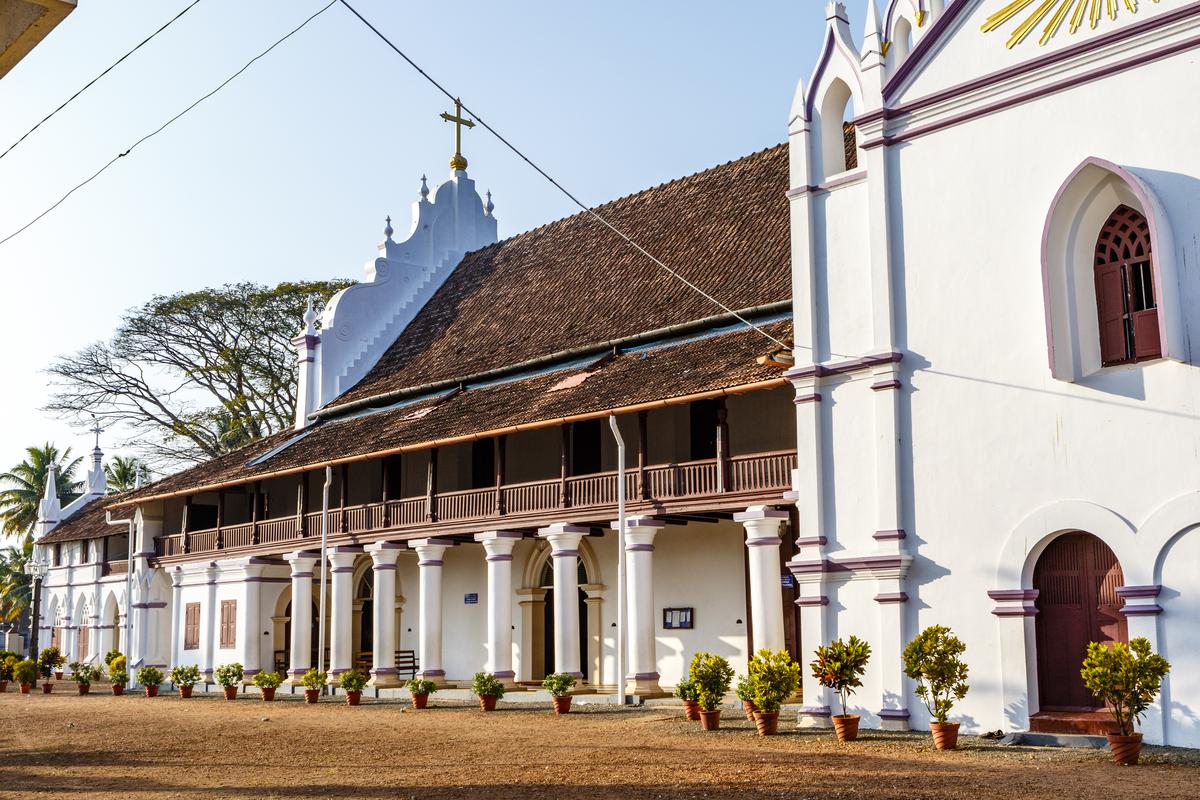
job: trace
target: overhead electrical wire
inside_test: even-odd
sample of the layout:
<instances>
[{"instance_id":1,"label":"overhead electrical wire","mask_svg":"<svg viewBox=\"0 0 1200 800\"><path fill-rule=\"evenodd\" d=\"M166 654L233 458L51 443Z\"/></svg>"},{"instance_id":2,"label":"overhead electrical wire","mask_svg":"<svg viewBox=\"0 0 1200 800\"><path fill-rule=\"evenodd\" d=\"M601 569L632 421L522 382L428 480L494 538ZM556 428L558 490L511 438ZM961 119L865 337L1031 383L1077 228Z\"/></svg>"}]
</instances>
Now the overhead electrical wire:
<instances>
[{"instance_id":1,"label":"overhead electrical wire","mask_svg":"<svg viewBox=\"0 0 1200 800\"><path fill-rule=\"evenodd\" d=\"M649 252L621 230L579 199L490 125L463 102L461 108L472 116L476 122L489 132L581 209L659 267L724 311L781 347L791 351L791 346L773 336L693 283ZM454 103L460 100L423 69L359 12L346 0L337 0L432 85Z\"/></svg>"},{"instance_id":2,"label":"overhead electrical wire","mask_svg":"<svg viewBox=\"0 0 1200 800\"><path fill-rule=\"evenodd\" d=\"M96 179L120 159L128 155L141 144L158 134L206 100L214 95L243 73L252 65L302 29L334 5L338 0L332 0L246 63L213 89L196 100L151 132L144 135L122 152L115 156L97 171L62 195L55 203L43 211L24 225L0 240L0 245L7 243L61 205L74 193Z\"/></svg>"},{"instance_id":3,"label":"overhead electrical wire","mask_svg":"<svg viewBox=\"0 0 1200 800\"><path fill-rule=\"evenodd\" d=\"M169 20L82 87L19 138L0 154L0 160L6 156L30 135L88 89L134 53L164 31L201 1L195 0L185 7Z\"/></svg>"}]
</instances>

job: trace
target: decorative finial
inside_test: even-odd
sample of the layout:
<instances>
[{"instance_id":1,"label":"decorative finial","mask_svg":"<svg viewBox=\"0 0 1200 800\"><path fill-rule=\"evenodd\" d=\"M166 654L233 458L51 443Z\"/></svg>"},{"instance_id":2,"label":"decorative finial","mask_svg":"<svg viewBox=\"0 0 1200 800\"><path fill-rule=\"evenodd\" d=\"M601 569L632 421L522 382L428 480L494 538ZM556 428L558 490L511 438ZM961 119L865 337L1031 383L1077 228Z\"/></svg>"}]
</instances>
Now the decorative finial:
<instances>
[{"instance_id":1,"label":"decorative finial","mask_svg":"<svg viewBox=\"0 0 1200 800\"><path fill-rule=\"evenodd\" d=\"M429 188L427 184L427 179L424 173L421 177L421 183L420 194L423 199L427 198L430 192Z\"/></svg>"},{"instance_id":2,"label":"decorative finial","mask_svg":"<svg viewBox=\"0 0 1200 800\"><path fill-rule=\"evenodd\" d=\"M93 426L90 430L95 436L95 450L100 451L100 436L104 429L99 425L97 416L93 414L91 415Z\"/></svg>"},{"instance_id":3,"label":"decorative finial","mask_svg":"<svg viewBox=\"0 0 1200 800\"><path fill-rule=\"evenodd\" d=\"M449 163L453 171L465 171L468 165L466 158L461 154L461 135L463 127L474 128L475 122L462 116L462 108L461 99L455 98L455 112L452 116L449 112L443 112L440 116L444 120L455 124L455 152Z\"/></svg>"},{"instance_id":4,"label":"decorative finial","mask_svg":"<svg viewBox=\"0 0 1200 800\"><path fill-rule=\"evenodd\" d=\"M491 216L494 209L494 205L492 201L492 194L489 189L486 193L485 215Z\"/></svg>"},{"instance_id":5,"label":"decorative finial","mask_svg":"<svg viewBox=\"0 0 1200 800\"><path fill-rule=\"evenodd\" d=\"M385 218L386 225L384 229L385 237L389 240L391 240L394 232L393 228L392 228L390 215Z\"/></svg>"},{"instance_id":6,"label":"decorative finial","mask_svg":"<svg viewBox=\"0 0 1200 800\"><path fill-rule=\"evenodd\" d=\"M309 295L307 299L306 309L303 315L303 320L305 327L304 333L310 335L315 333L315 323L319 315L315 309L314 305L313 296Z\"/></svg>"}]
</instances>

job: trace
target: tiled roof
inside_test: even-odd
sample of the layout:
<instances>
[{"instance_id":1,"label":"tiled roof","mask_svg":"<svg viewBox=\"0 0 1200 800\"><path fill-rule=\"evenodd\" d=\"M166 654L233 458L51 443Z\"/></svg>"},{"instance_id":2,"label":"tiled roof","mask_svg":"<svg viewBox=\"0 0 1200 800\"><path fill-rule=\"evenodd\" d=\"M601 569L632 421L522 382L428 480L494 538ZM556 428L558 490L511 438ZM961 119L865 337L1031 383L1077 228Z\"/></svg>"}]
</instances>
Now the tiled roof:
<instances>
[{"instance_id":1,"label":"tiled roof","mask_svg":"<svg viewBox=\"0 0 1200 800\"><path fill-rule=\"evenodd\" d=\"M321 422L302 434L281 433L160 481L122 499L143 499L194 491L223 484L319 467L331 462L350 461L376 454L423 448L435 443L559 423L564 417L594 414L709 392L718 392L768 381L783 383L780 368L760 365L755 359L777 348L758 332L736 325L704 335L595 358L591 361L515 380L474 386L386 409ZM791 336L791 323L785 320L762 325L766 332L782 340Z\"/></svg>"},{"instance_id":2,"label":"tiled roof","mask_svg":"<svg viewBox=\"0 0 1200 800\"><path fill-rule=\"evenodd\" d=\"M419 314L360 382L330 404L330 408L402 389L489 370L574 348L712 316L722 310L647 259L592 217L581 213L469 253ZM787 146L779 146L599 206L596 211L673 269L735 310L790 299L790 242L786 193L788 186Z\"/></svg>"},{"instance_id":3,"label":"tiled roof","mask_svg":"<svg viewBox=\"0 0 1200 800\"><path fill-rule=\"evenodd\" d=\"M120 534L123 530L107 523L106 518L106 505L124 499L124 495L118 494L90 501L61 523L42 539L38 540L38 544L45 544L101 538L106 536ZM126 510L112 510L112 518L126 520L132 515Z\"/></svg>"}]
</instances>

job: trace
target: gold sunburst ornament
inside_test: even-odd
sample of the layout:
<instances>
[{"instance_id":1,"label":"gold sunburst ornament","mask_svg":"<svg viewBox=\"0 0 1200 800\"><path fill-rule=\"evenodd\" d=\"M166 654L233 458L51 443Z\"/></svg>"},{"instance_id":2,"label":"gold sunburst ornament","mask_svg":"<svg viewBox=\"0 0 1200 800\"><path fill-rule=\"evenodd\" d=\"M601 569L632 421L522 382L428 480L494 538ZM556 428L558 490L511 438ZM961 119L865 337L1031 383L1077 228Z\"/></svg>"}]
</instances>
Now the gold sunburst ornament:
<instances>
[{"instance_id":1,"label":"gold sunburst ornament","mask_svg":"<svg viewBox=\"0 0 1200 800\"><path fill-rule=\"evenodd\" d=\"M1076 33L1086 21L1092 29L1096 28L1105 16L1110 20L1116 20L1121 9L1133 15L1138 12L1138 0L1013 0L988 18L981 27L983 32L992 32L1027 10L1028 14L1012 32L1005 46L1011 48L1022 42L1040 25L1045 22L1039 41L1039 45L1044 45L1066 25L1071 34Z\"/></svg>"}]
</instances>

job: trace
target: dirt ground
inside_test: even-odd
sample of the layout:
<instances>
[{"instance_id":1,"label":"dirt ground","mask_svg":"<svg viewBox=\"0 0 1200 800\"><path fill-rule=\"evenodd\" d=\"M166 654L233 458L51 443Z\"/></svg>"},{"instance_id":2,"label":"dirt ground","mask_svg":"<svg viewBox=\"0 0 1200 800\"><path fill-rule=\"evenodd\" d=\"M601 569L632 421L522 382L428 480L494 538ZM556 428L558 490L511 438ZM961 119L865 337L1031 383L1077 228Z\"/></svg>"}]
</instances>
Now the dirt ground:
<instances>
[{"instance_id":1,"label":"dirt ground","mask_svg":"<svg viewBox=\"0 0 1200 800\"><path fill-rule=\"evenodd\" d=\"M435 702L429 710L413 711L402 701L368 701L354 709L331 699L310 707L291 697L267 705L248 695L233 703L213 697L147 699L137 696L20 695L11 690L0 697L0 797L5 798L389 798L704 798L1069 798L1100 797L1195 798L1200 795L1200 757L1194 752L1148 747L1142 767L1122 768L1109 763L1105 752L996 746L980 739L965 738L958 752L936 753L926 735L865 732L857 744L838 746L831 734L783 730L778 737L760 738L742 717L726 711L720 732L704 733L672 706L629 710L584 705L559 718L543 706L505 707L487 714L461 703Z\"/></svg>"}]
</instances>

